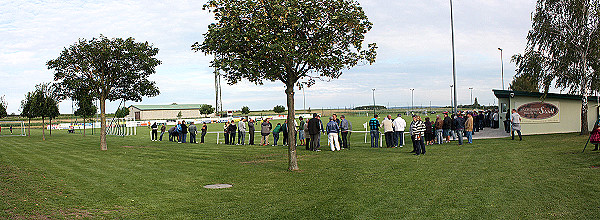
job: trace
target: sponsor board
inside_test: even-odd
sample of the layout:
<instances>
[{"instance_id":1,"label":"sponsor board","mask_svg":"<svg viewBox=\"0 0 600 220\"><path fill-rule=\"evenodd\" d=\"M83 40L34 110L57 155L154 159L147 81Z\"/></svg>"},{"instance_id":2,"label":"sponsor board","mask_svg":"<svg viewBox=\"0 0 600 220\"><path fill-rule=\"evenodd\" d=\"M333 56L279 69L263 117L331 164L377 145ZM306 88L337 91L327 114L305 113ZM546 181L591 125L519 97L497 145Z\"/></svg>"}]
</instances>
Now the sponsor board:
<instances>
[{"instance_id":1,"label":"sponsor board","mask_svg":"<svg viewBox=\"0 0 600 220\"><path fill-rule=\"evenodd\" d=\"M560 122L559 117L560 110L558 102L531 102L527 103L524 103L520 105L516 105L519 107L516 110L522 119L522 123L543 123L556 122Z\"/></svg>"}]
</instances>

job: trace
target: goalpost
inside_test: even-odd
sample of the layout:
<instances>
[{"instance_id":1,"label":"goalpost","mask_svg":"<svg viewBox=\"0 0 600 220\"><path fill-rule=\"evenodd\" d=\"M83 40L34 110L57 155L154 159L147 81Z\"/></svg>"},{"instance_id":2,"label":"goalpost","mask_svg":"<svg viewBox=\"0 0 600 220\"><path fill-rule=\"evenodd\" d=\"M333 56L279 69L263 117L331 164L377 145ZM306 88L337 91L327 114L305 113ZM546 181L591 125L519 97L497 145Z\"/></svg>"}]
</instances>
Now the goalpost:
<instances>
[{"instance_id":1,"label":"goalpost","mask_svg":"<svg viewBox=\"0 0 600 220\"><path fill-rule=\"evenodd\" d=\"M19 136L26 136L26 129L25 122L23 121L0 121L0 137Z\"/></svg>"}]
</instances>

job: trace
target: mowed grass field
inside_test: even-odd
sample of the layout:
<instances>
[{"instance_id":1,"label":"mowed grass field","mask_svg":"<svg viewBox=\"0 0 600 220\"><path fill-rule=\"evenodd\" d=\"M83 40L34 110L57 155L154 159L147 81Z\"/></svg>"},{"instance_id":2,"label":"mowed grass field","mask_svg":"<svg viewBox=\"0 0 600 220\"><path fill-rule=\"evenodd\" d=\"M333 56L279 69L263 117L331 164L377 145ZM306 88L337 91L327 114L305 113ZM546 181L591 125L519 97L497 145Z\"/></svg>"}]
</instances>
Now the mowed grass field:
<instances>
[{"instance_id":1,"label":"mowed grass field","mask_svg":"<svg viewBox=\"0 0 600 220\"><path fill-rule=\"evenodd\" d=\"M287 148L280 146L231 146L215 144L214 134L208 137L206 144L180 144L169 142L150 142L148 128L138 128L138 136L120 137L108 136L108 151L100 151L98 135L66 134L66 131L55 131L45 141L41 141L41 130L32 130L32 137L0 137L0 218L67 218L182 219L465 219L600 219L600 153L587 150L584 154L580 153L587 138L576 134L526 136L522 142L507 139L475 140L474 144L459 146L454 143L442 145L428 146L426 156L410 155L411 147L392 149L371 149L361 134L353 134L351 149L338 152L329 152L323 135L321 152L311 152L298 147L300 172L287 172ZM232 183L233 189L204 189L204 184ZM363 130L362 123L366 118L353 118L354 130ZM210 125L213 131L223 125Z\"/></svg>"}]
</instances>

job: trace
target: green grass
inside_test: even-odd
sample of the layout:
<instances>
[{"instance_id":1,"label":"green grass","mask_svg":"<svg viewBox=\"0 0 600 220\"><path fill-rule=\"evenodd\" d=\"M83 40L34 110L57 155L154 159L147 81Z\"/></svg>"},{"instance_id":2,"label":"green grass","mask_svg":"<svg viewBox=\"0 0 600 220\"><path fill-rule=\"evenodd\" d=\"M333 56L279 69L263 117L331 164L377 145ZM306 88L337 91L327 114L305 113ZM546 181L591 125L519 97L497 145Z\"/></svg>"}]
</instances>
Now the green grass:
<instances>
[{"instance_id":1,"label":"green grass","mask_svg":"<svg viewBox=\"0 0 600 220\"><path fill-rule=\"evenodd\" d=\"M364 135L352 135L352 149L339 152L328 152L323 137L322 152L309 152L299 147L300 172L287 172L287 151L285 147L235 146L215 145L213 136L208 137L207 144L181 144L165 142L150 142L146 128L139 128L138 136L124 137L109 136L109 151L99 151L99 136L68 135L65 131L55 132L45 141L41 141L41 130L32 130L32 137L0 137L0 218L68 218L183 219L420 219L599 219L600 175L600 153L589 151L580 153L586 138L575 134L528 136L521 142L506 139L476 140L474 144L459 147L453 143L440 146L429 146L425 156L412 156L409 148L397 149L372 149L363 142ZM234 188L215 190L203 189L204 184L232 183ZM361 130L363 119L353 118L355 130Z\"/></svg>"}]
</instances>

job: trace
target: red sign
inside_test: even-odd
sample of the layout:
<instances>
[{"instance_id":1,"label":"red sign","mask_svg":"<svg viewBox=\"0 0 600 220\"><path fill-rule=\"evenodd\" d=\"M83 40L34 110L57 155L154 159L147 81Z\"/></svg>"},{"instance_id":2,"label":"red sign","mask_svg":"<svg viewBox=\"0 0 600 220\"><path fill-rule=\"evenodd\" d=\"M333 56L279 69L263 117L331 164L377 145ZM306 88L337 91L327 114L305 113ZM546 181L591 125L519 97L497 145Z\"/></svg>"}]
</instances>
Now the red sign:
<instances>
[{"instance_id":1,"label":"red sign","mask_svg":"<svg viewBox=\"0 0 600 220\"><path fill-rule=\"evenodd\" d=\"M537 102L531 102L533 103L529 103L521 105L517 110L520 116L521 116L525 118L535 120L539 120L551 118L558 114L559 110L557 106L554 105L549 103Z\"/></svg>"}]
</instances>

